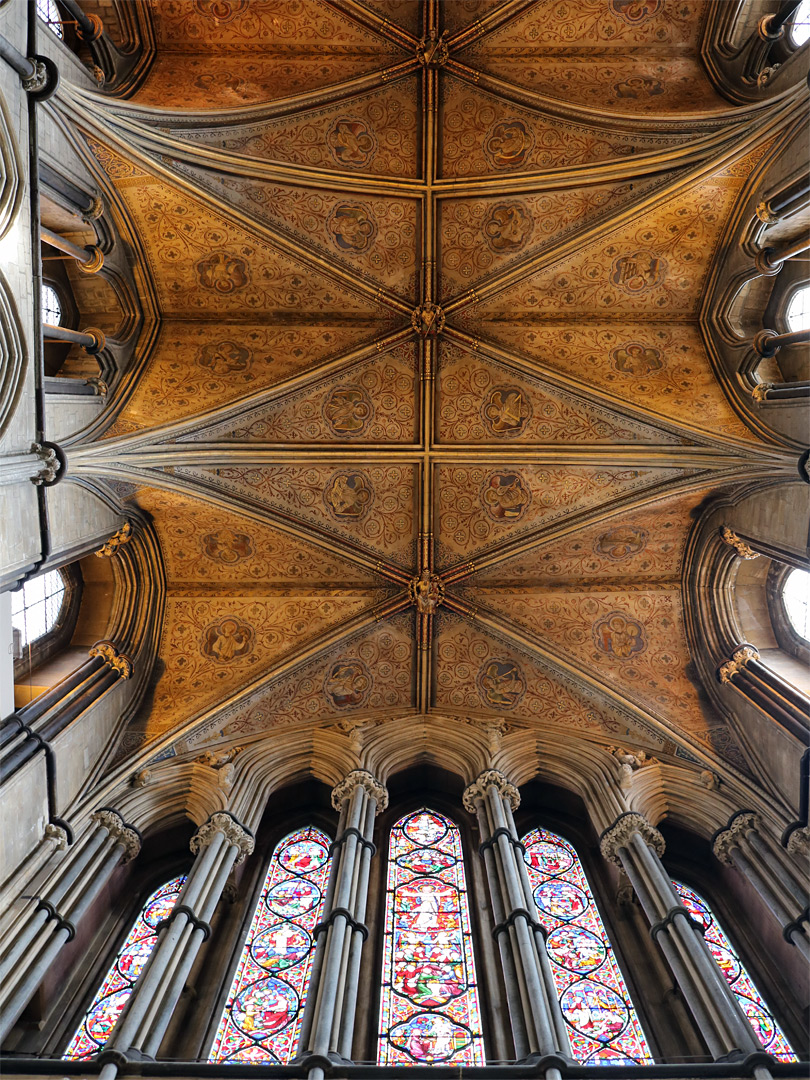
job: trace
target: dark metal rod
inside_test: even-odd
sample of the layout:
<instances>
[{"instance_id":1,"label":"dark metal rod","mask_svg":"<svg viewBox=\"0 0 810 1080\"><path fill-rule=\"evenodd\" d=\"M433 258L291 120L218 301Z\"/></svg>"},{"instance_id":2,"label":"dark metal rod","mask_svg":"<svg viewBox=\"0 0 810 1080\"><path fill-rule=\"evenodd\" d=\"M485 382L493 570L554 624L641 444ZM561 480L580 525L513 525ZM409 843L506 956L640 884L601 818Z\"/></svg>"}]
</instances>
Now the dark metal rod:
<instances>
[{"instance_id":1,"label":"dark metal rod","mask_svg":"<svg viewBox=\"0 0 810 1080\"><path fill-rule=\"evenodd\" d=\"M98 341L93 335L46 323L42 323L44 338L51 340L57 340L79 345L88 349L97 349L98 345Z\"/></svg>"},{"instance_id":2,"label":"dark metal rod","mask_svg":"<svg viewBox=\"0 0 810 1080\"><path fill-rule=\"evenodd\" d=\"M763 330L756 335L752 344L754 349L761 356L767 358L774 356L780 348L810 341L810 328L800 330L779 334L777 334L770 330Z\"/></svg>"},{"instance_id":3,"label":"dark metal rod","mask_svg":"<svg viewBox=\"0 0 810 1080\"><path fill-rule=\"evenodd\" d=\"M93 257L93 253L65 238L45 227L41 225L41 240L53 247L64 252L81 263L86 264L92 261Z\"/></svg>"}]
</instances>

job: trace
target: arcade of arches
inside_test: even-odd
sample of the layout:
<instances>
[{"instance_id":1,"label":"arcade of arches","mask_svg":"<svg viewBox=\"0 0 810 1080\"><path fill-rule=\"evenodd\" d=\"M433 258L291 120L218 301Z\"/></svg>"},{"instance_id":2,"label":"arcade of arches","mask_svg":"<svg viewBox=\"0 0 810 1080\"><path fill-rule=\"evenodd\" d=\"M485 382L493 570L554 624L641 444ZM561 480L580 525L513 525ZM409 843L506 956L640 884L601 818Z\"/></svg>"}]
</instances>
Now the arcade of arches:
<instances>
[{"instance_id":1,"label":"arcade of arches","mask_svg":"<svg viewBox=\"0 0 810 1080\"><path fill-rule=\"evenodd\" d=\"M645 1076L799 1077L810 1054L808 547L810 191L806 142L810 5L792 0L0 0L0 769L1 799L0 1042L8 1075L204 1075L377 1076L416 1066L549 1077L642 1070Z\"/></svg>"}]
</instances>

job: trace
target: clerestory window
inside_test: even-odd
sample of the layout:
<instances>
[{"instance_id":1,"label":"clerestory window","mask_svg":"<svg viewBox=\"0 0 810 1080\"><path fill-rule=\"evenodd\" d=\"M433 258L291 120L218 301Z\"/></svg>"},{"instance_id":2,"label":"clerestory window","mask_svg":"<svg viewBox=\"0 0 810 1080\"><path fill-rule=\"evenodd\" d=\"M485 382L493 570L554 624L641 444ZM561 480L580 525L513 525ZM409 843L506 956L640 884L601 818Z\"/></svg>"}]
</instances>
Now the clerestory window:
<instances>
[{"instance_id":1,"label":"clerestory window","mask_svg":"<svg viewBox=\"0 0 810 1080\"><path fill-rule=\"evenodd\" d=\"M810 328L810 283L801 286L794 292L789 301L785 315L789 331L794 332Z\"/></svg>"},{"instance_id":2,"label":"clerestory window","mask_svg":"<svg viewBox=\"0 0 810 1080\"><path fill-rule=\"evenodd\" d=\"M51 632L56 626L63 609L66 595L65 579L57 569L37 576L26 582L20 591L12 593L12 624L15 630L19 632L21 648L27 647Z\"/></svg>"},{"instance_id":3,"label":"clerestory window","mask_svg":"<svg viewBox=\"0 0 810 1080\"><path fill-rule=\"evenodd\" d=\"M802 0L793 16L790 25L790 41L796 47L803 45L810 39L810 0Z\"/></svg>"},{"instance_id":4,"label":"clerestory window","mask_svg":"<svg viewBox=\"0 0 810 1080\"><path fill-rule=\"evenodd\" d=\"M63 30L60 13L55 0L36 0L36 11L38 16L59 39L63 39Z\"/></svg>"}]
</instances>

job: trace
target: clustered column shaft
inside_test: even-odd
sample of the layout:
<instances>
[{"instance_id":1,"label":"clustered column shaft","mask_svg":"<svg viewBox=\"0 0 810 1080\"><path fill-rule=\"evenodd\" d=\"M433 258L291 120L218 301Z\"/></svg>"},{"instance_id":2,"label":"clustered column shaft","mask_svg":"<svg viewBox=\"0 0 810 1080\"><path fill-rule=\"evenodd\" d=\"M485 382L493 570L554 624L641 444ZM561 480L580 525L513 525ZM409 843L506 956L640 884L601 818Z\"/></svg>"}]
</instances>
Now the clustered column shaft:
<instances>
[{"instance_id":1,"label":"clustered column shaft","mask_svg":"<svg viewBox=\"0 0 810 1080\"><path fill-rule=\"evenodd\" d=\"M603 855L625 871L651 925L651 934L663 951L688 1006L693 1014L713 1057L718 1058L741 1052L745 1054L761 1051L762 1047L741 1007L706 944L700 928L680 900L660 859L664 849L664 837L640 814L628 811L601 835L601 850Z\"/></svg>"},{"instance_id":2,"label":"clustered column shaft","mask_svg":"<svg viewBox=\"0 0 810 1080\"><path fill-rule=\"evenodd\" d=\"M310 1076L321 1074L331 1061L350 1061L362 946L367 936L365 919L370 861L375 849L371 840L375 815L388 806L388 796L385 787L365 770L354 770L332 791L332 805L340 814L338 835L332 846L333 858L325 899L323 920L315 930L317 941L307 1002L299 1044L299 1052L311 1065Z\"/></svg>"},{"instance_id":3,"label":"clustered column shaft","mask_svg":"<svg viewBox=\"0 0 810 1080\"><path fill-rule=\"evenodd\" d=\"M8 1033L63 946L74 937L76 927L107 883L118 864L134 858L140 849L140 837L137 830L127 825L115 811L104 809L92 815L96 827L76 851L74 857L63 861L45 896L31 902L31 911L16 934L11 938L8 949L0 962L0 1002L3 1012L0 1028L0 1041Z\"/></svg>"},{"instance_id":4,"label":"clustered column shaft","mask_svg":"<svg viewBox=\"0 0 810 1080\"><path fill-rule=\"evenodd\" d=\"M774 853L764 837L760 819L753 812L741 811L732 816L725 828L715 835L712 851L720 861L737 869L749 880L765 904L782 926L785 939L798 948L806 958L810 959L810 916L807 891Z\"/></svg>"},{"instance_id":5,"label":"clustered column shaft","mask_svg":"<svg viewBox=\"0 0 810 1080\"><path fill-rule=\"evenodd\" d=\"M465 790L463 800L466 810L477 815L482 841L480 850L484 860L496 925L494 932L500 950L517 1059L525 1059L532 1055L570 1055L569 1043L545 947L545 931L536 918L536 908L512 812L519 804L519 792L498 770L486 770Z\"/></svg>"},{"instance_id":6,"label":"clustered column shaft","mask_svg":"<svg viewBox=\"0 0 810 1080\"><path fill-rule=\"evenodd\" d=\"M103 1052L112 1059L102 1070L102 1077L116 1074L116 1063L126 1056L155 1057L200 946L210 933L209 921L221 896L231 869L253 851L254 841L251 833L226 811L213 814L198 830L189 844L195 860L172 912L159 926L158 938Z\"/></svg>"}]
</instances>

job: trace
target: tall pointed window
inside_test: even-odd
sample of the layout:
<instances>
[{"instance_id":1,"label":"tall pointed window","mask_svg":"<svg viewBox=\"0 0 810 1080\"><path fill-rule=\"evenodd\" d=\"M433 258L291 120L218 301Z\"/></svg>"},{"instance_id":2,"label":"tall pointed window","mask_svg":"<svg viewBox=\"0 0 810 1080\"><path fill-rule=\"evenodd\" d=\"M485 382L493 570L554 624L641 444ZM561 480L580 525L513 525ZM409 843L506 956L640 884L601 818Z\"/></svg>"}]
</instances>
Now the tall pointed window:
<instances>
[{"instance_id":1,"label":"tall pointed window","mask_svg":"<svg viewBox=\"0 0 810 1080\"><path fill-rule=\"evenodd\" d=\"M210 1062L289 1063L297 1048L313 957L313 931L322 916L330 860L329 855L330 838L315 828L303 828L287 836L278 844L271 861L209 1058Z\"/></svg>"},{"instance_id":2,"label":"tall pointed window","mask_svg":"<svg viewBox=\"0 0 810 1080\"><path fill-rule=\"evenodd\" d=\"M461 839L454 822L433 811L424 808L399 820L390 835L384 940L378 1064L419 1065L438 1063L485 1065Z\"/></svg>"},{"instance_id":3,"label":"tall pointed window","mask_svg":"<svg viewBox=\"0 0 810 1080\"><path fill-rule=\"evenodd\" d=\"M762 997L707 903L698 893L679 882L673 881L674 886L684 905L703 930L706 943L765 1049L780 1061L793 1062L797 1058L780 1027Z\"/></svg>"},{"instance_id":4,"label":"tall pointed window","mask_svg":"<svg viewBox=\"0 0 810 1080\"><path fill-rule=\"evenodd\" d=\"M171 913L186 878L181 876L172 879L153 892L144 906L95 997L90 1007L64 1055L65 1059L77 1060L91 1058L102 1049L123 1009L137 979L147 960L157 939L157 925Z\"/></svg>"},{"instance_id":5,"label":"tall pointed window","mask_svg":"<svg viewBox=\"0 0 810 1080\"><path fill-rule=\"evenodd\" d=\"M534 829L523 838L527 868L540 919L548 932L547 949L562 1012L568 1026L572 1052L577 1061L590 1064L650 1064L652 1060L646 1039L575 849L561 837L544 829Z\"/></svg>"}]
</instances>

